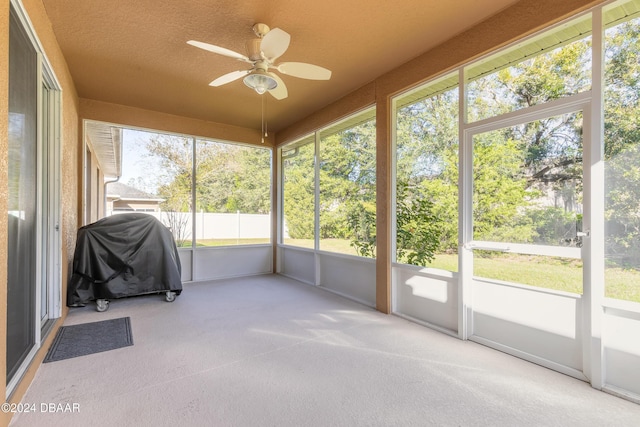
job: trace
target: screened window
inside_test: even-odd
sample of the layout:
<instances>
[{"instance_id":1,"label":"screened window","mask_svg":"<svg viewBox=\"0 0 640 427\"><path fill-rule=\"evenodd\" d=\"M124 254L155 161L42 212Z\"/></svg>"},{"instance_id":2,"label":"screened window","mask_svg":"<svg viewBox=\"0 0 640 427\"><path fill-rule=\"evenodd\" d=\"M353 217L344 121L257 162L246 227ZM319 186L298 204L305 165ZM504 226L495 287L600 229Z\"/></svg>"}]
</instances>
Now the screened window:
<instances>
[{"instance_id":1,"label":"screened window","mask_svg":"<svg viewBox=\"0 0 640 427\"><path fill-rule=\"evenodd\" d=\"M376 234L375 229L376 213L375 194L376 172L376 130L373 109L351 118L346 121L320 132L319 183L319 249L327 251L371 257L375 257L375 244Z\"/></svg>"},{"instance_id":2,"label":"screened window","mask_svg":"<svg viewBox=\"0 0 640 427\"><path fill-rule=\"evenodd\" d=\"M207 246L223 246L243 244L262 244L271 242L271 149L200 139L188 136L124 129L122 141L122 175L118 182L107 184L107 215L134 211L147 213L157 218L170 229L178 247Z\"/></svg>"},{"instance_id":3,"label":"screened window","mask_svg":"<svg viewBox=\"0 0 640 427\"><path fill-rule=\"evenodd\" d=\"M533 106L589 90L591 86L591 20L589 15L525 41L482 61L473 64L466 69L468 102L467 109L469 122L485 119L509 112Z\"/></svg>"},{"instance_id":4,"label":"screened window","mask_svg":"<svg viewBox=\"0 0 640 427\"><path fill-rule=\"evenodd\" d=\"M473 135L473 237L476 247L474 254L474 276L577 293L582 293L582 263L578 249L582 244L582 195L583 183L582 160L582 112L572 112ZM542 249L546 247L568 248L556 250Z\"/></svg>"},{"instance_id":5,"label":"screened window","mask_svg":"<svg viewBox=\"0 0 640 427\"><path fill-rule=\"evenodd\" d=\"M113 213L135 211L142 207L156 210L149 213L163 222L171 231L178 247L190 247L192 243L192 204L191 191L193 167L193 142L189 137L124 129L123 135L122 176L119 182L107 185L107 200L112 199Z\"/></svg>"},{"instance_id":6,"label":"screened window","mask_svg":"<svg viewBox=\"0 0 640 427\"><path fill-rule=\"evenodd\" d=\"M376 142L375 109L368 109L281 148L283 221L282 242L290 245L352 255L375 257L376 239L375 223L376 213L375 201L376 193Z\"/></svg>"},{"instance_id":7,"label":"screened window","mask_svg":"<svg viewBox=\"0 0 640 427\"><path fill-rule=\"evenodd\" d=\"M581 231L582 205L582 113L571 113L475 135L473 139L474 166L473 171L473 240L565 246L576 244L577 231Z\"/></svg>"},{"instance_id":8,"label":"screened window","mask_svg":"<svg viewBox=\"0 0 640 427\"><path fill-rule=\"evenodd\" d=\"M404 96L396 101L396 262L439 268L457 272L458 220L458 123L459 111L457 75L452 75Z\"/></svg>"},{"instance_id":9,"label":"screened window","mask_svg":"<svg viewBox=\"0 0 640 427\"><path fill-rule=\"evenodd\" d=\"M217 246L243 244L256 244L269 243L271 235L271 218L270 214L271 196L271 151L267 149L257 148L205 140L196 140L196 245L201 246Z\"/></svg>"},{"instance_id":10,"label":"screened window","mask_svg":"<svg viewBox=\"0 0 640 427\"><path fill-rule=\"evenodd\" d=\"M605 131L605 279L607 297L640 302L640 129L640 55L640 1L631 1L617 4L604 12L605 22L608 26L605 35L604 127Z\"/></svg>"},{"instance_id":11,"label":"screened window","mask_svg":"<svg viewBox=\"0 0 640 427\"><path fill-rule=\"evenodd\" d=\"M283 212L283 234L282 241L286 244L314 249L315 227L315 140L314 136L311 136L282 148L282 172L283 190L282 194Z\"/></svg>"}]
</instances>

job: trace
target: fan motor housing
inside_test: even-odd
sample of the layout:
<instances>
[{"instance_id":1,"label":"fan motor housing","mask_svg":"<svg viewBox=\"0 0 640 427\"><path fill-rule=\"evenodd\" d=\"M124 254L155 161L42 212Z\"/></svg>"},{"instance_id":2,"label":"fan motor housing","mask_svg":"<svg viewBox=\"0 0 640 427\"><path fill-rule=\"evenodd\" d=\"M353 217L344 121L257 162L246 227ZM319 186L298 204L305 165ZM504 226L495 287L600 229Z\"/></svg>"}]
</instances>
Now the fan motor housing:
<instances>
[{"instance_id":1,"label":"fan motor housing","mask_svg":"<svg viewBox=\"0 0 640 427\"><path fill-rule=\"evenodd\" d=\"M256 38L247 41L245 45L247 53L247 57L252 61L257 61L262 59L261 50L261 43L262 39Z\"/></svg>"}]
</instances>

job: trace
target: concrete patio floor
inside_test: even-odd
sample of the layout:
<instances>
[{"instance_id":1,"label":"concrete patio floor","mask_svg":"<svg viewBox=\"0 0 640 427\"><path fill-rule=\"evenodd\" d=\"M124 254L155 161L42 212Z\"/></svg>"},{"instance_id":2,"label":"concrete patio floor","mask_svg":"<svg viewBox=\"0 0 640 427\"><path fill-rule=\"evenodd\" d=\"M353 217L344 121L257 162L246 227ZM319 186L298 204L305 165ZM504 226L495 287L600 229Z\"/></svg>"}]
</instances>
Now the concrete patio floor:
<instances>
[{"instance_id":1,"label":"concrete patio floor","mask_svg":"<svg viewBox=\"0 0 640 427\"><path fill-rule=\"evenodd\" d=\"M640 422L640 405L597 391L589 384L472 342L457 339L391 315L386 315L331 293L278 275L264 275L184 285L184 292L171 304L159 294L112 301L108 312L96 313L94 306L71 309L65 326L127 316L131 318L134 346L41 365L22 403L76 405L78 411L21 413L14 416L10 426L318 426L554 426L637 426Z\"/></svg>"}]
</instances>

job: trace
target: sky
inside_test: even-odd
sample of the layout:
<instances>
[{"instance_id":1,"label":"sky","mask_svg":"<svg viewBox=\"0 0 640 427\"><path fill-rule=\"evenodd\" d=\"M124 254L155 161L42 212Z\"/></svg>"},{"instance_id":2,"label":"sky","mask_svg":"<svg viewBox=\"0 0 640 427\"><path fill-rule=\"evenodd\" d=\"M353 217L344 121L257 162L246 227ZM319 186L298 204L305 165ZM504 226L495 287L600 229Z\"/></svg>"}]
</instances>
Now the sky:
<instances>
[{"instance_id":1,"label":"sky","mask_svg":"<svg viewBox=\"0 0 640 427\"><path fill-rule=\"evenodd\" d=\"M152 158L145 156L146 150L146 142L156 134L137 130L123 129L123 136L122 165L122 175L119 182L129 185L130 181L138 182L133 187L153 194L158 189L153 180L154 170L158 171L159 165ZM138 185L142 181L145 185Z\"/></svg>"}]
</instances>

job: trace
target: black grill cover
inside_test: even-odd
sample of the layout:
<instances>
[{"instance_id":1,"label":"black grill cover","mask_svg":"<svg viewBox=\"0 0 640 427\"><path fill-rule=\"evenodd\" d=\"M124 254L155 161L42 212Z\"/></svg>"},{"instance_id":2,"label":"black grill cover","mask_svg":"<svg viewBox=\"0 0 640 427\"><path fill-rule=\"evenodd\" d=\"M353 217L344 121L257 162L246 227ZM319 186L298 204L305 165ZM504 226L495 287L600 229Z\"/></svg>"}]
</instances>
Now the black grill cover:
<instances>
[{"instance_id":1,"label":"black grill cover","mask_svg":"<svg viewBox=\"0 0 640 427\"><path fill-rule=\"evenodd\" d=\"M161 222L152 216L140 213L114 215L80 228L78 231L73 263L73 273L68 285L67 306L78 306L97 299L109 299L174 290L179 295L182 289L181 276L181 267L177 249L171 233Z\"/></svg>"}]
</instances>

